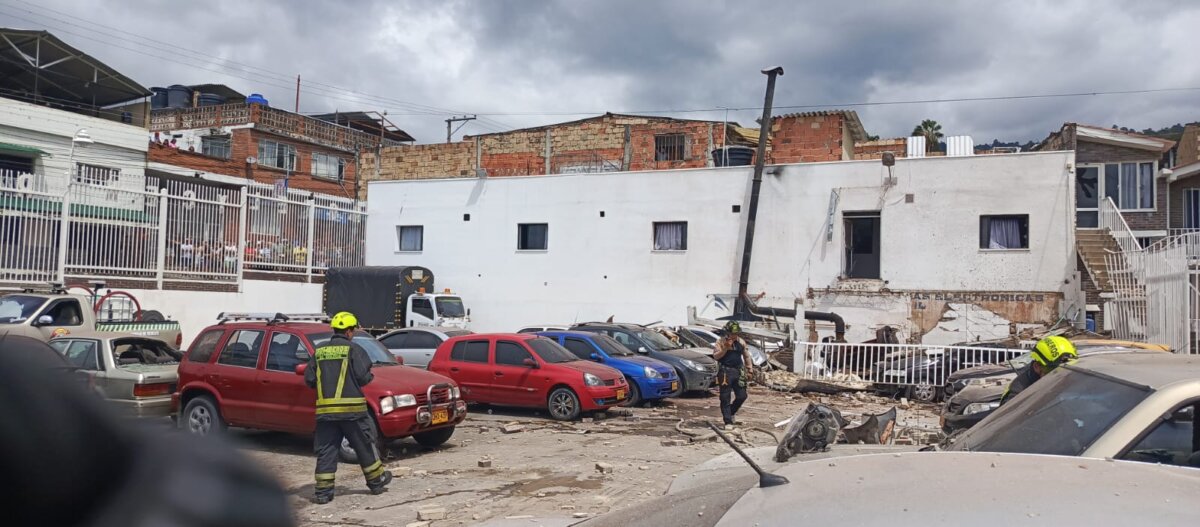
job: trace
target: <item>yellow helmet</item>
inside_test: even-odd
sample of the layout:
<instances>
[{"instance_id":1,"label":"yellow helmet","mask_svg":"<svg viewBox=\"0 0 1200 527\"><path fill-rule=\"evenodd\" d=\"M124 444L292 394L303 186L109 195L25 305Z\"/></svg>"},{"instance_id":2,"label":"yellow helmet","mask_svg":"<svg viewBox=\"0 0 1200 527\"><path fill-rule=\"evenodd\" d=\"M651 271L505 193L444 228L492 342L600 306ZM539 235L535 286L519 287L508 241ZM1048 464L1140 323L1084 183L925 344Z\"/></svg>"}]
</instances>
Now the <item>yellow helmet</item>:
<instances>
[{"instance_id":1,"label":"yellow helmet","mask_svg":"<svg viewBox=\"0 0 1200 527\"><path fill-rule=\"evenodd\" d=\"M342 330L354 328L358 326L357 318L352 313L343 311L334 315L331 321L331 327L336 330Z\"/></svg>"},{"instance_id":2,"label":"yellow helmet","mask_svg":"<svg viewBox=\"0 0 1200 527\"><path fill-rule=\"evenodd\" d=\"M1066 338L1059 336L1050 336L1044 338L1038 342L1032 353L1033 360L1049 368L1054 368L1070 360L1076 359L1078 355L1074 345Z\"/></svg>"}]
</instances>

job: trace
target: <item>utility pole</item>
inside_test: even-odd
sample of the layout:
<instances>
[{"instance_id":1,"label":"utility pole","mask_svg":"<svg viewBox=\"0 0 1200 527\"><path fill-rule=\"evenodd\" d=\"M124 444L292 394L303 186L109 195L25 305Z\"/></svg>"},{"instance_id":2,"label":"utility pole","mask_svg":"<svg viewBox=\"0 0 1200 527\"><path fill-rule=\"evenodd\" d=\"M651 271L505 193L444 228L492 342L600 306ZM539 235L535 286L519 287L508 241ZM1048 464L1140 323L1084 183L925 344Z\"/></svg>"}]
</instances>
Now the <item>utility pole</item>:
<instances>
[{"instance_id":1,"label":"utility pole","mask_svg":"<svg viewBox=\"0 0 1200 527\"><path fill-rule=\"evenodd\" d=\"M452 135L464 126L465 126L466 122L476 119L476 115L465 115L458 117L452 117L445 120L447 127L447 133L446 142L449 143L452 141ZM451 129L452 123L456 122L463 122L457 128Z\"/></svg>"},{"instance_id":2,"label":"utility pole","mask_svg":"<svg viewBox=\"0 0 1200 527\"><path fill-rule=\"evenodd\" d=\"M297 74L296 89L295 105L294 112L298 114L299 112L300 92L301 82L301 78L299 74Z\"/></svg>"},{"instance_id":3,"label":"utility pole","mask_svg":"<svg viewBox=\"0 0 1200 527\"><path fill-rule=\"evenodd\" d=\"M767 75L767 84L762 117L760 123L760 134L756 155L750 199L747 215L744 247L741 264L738 293L735 303L735 316L747 321L751 315L747 306L748 284L756 218L765 160L766 142L772 126L771 115L776 77L784 73L782 66L767 70L762 70L763 74Z\"/></svg>"}]
</instances>

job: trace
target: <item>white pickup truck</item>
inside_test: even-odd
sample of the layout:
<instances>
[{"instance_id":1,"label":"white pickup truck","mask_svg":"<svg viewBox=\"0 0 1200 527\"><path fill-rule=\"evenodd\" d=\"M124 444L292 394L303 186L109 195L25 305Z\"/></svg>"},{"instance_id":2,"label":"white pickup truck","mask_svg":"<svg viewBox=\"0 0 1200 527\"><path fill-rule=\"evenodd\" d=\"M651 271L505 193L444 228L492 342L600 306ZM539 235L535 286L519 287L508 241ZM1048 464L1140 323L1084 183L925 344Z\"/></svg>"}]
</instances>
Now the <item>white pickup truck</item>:
<instances>
[{"instance_id":1,"label":"white pickup truck","mask_svg":"<svg viewBox=\"0 0 1200 527\"><path fill-rule=\"evenodd\" d=\"M0 334L21 335L48 341L54 338L70 335L74 332L99 331L116 331L160 340L178 349L182 346L182 335L179 323L175 321L144 321L136 319L129 321L98 322L90 298L86 295L69 294L61 291L46 292L21 291L0 295Z\"/></svg>"}]
</instances>

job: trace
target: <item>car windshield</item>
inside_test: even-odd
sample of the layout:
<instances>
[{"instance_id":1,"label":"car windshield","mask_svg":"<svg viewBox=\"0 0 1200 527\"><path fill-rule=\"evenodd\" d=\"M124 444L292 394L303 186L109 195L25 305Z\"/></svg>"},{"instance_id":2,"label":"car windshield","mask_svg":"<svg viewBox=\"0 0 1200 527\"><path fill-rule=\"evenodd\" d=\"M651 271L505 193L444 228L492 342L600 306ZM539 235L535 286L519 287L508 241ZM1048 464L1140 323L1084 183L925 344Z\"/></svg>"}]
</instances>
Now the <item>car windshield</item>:
<instances>
[{"instance_id":1,"label":"car windshield","mask_svg":"<svg viewBox=\"0 0 1200 527\"><path fill-rule=\"evenodd\" d=\"M461 318L466 316L465 307L460 297L436 297L436 306L440 316L445 317Z\"/></svg>"},{"instance_id":2,"label":"car windshield","mask_svg":"<svg viewBox=\"0 0 1200 527\"><path fill-rule=\"evenodd\" d=\"M600 334L592 335L592 340L607 354L611 356L632 356L636 354L607 335Z\"/></svg>"},{"instance_id":3,"label":"car windshield","mask_svg":"<svg viewBox=\"0 0 1200 527\"><path fill-rule=\"evenodd\" d=\"M364 349L375 365L394 365L398 364L390 351L374 338L365 332L356 332L352 340L357 344ZM332 331L323 333L308 335L315 349L329 342L333 335Z\"/></svg>"},{"instance_id":4,"label":"car windshield","mask_svg":"<svg viewBox=\"0 0 1200 527\"><path fill-rule=\"evenodd\" d=\"M1114 423L1152 393L1146 388L1119 382L1067 367L1063 367L1046 376L1011 402L1002 406L978 425L962 435L948 450L1023 453L1076 456L1081 454Z\"/></svg>"},{"instance_id":5,"label":"car windshield","mask_svg":"<svg viewBox=\"0 0 1200 527\"><path fill-rule=\"evenodd\" d=\"M528 343L542 360L548 363L563 363L581 360L580 359L552 340L545 338L535 338L527 341Z\"/></svg>"},{"instance_id":6,"label":"car windshield","mask_svg":"<svg viewBox=\"0 0 1200 527\"><path fill-rule=\"evenodd\" d=\"M20 295L8 295L0 298L0 324L16 324L21 323L32 317L35 312L46 302L46 299L34 296Z\"/></svg>"},{"instance_id":7,"label":"car windshield","mask_svg":"<svg viewBox=\"0 0 1200 527\"><path fill-rule=\"evenodd\" d=\"M656 331L645 329L636 331L637 336L652 347L654 351L659 351L677 349L682 349L682 347L674 343Z\"/></svg>"}]
</instances>

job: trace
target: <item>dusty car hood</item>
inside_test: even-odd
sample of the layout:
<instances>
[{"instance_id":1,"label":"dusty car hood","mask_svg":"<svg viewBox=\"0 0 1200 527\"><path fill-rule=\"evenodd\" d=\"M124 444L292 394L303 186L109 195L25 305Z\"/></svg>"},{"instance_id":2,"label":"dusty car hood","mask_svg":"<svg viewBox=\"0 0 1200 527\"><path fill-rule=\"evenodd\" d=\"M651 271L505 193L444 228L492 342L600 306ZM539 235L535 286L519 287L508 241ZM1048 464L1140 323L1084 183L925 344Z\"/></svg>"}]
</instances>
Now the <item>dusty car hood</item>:
<instances>
[{"instance_id":1,"label":"dusty car hood","mask_svg":"<svg viewBox=\"0 0 1200 527\"><path fill-rule=\"evenodd\" d=\"M364 392L376 396L385 395L384 391L393 394L424 394L431 384L448 383L457 384L449 378L436 373L413 367L396 365L398 366L374 366L371 371L374 376L373 381L364 387Z\"/></svg>"},{"instance_id":2,"label":"dusty car hood","mask_svg":"<svg viewBox=\"0 0 1200 527\"><path fill-rule=\"evenodd\" d=\"M604 365L582 360L549 365L549 367L560 367L572 369L584 373L590 373L604 379L622 378L624 376L618 370Z\"/></svg>"},{"instance_id":3,"label":"dusty car hood","mask_svg":"<svg viewBox=\"0 0 1200 527\"><path fill-rule=\"evenodd\" d=\"M1007 365L993 364L987 364L958 370L949 376L948 381L952 382L962 379L969 379L985 377L1011 372L1012 370Z\"/></svg>"},{"instance_id":4,"label":"dusty car hood","mask_svg":"<svg viewBox=\"0 0 1200 527\"><path fill-rule=\"evenodd\" d=\"M761 467L769 472L788 465L809 461L858 455L882 453L915 452L923 447L917 446L891 445L864 445L834 444L826 452L799 453L783 464L773 460L777 447L760 447L747 449L746 453ZM698 486L702 486L716 479L735 477L741 474L752 474L751 470L736 452L730 451L702 463L682 473L673 480L667 491L668 495L688 490ZM755 478L746 488L757 482Z\"/></svg>"},{"instance_id":5,"label":"dusty car hood","mask_svg":"<svg viewBox=\"0 0 1200 527\"><path fill-rule=\"evenodd\" d=\"M954 403L968 404L978 402L989 402L999 400L1007 388L1014 375L1004 375L996 379L1003 379L1003 382L992 382L982 385L969 385L957 393L951 398Z\"/></svg>"}]
</instances>

